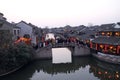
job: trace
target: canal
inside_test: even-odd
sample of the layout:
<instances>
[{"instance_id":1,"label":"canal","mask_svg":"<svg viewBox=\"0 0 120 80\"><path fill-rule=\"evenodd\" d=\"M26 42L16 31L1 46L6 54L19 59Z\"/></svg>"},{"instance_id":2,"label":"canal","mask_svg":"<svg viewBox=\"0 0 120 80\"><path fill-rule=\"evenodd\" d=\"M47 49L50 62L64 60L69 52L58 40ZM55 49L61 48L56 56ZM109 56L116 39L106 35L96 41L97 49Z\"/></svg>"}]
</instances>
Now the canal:
<instances>
[{"instance_id":1,"label":"canal","mask_svg":"<svg viewBox=\"0 0 120 80\"><path fill-rule=\"evenodd\" d=\"M0 80L120 80L120 65L115 65L99 61L100 60L95 59L91 56L86 56L88 57L72 57L72 58L71 62L65 63L59 63L55 64L54 65L53 60L37 60L30 63L25 66L21 69L11 74L1 77L0 76Z\"/></svg>"}]
</instances>

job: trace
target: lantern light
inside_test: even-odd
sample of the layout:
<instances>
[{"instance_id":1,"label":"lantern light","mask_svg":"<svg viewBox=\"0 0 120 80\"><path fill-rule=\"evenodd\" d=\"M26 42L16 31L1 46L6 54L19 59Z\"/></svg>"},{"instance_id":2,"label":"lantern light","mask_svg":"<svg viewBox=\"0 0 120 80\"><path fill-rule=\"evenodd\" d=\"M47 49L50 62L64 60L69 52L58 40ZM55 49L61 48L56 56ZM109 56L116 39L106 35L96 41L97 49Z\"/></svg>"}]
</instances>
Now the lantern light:
<instances>
[{"instance_id":1,"label":"lantern light","mask_svg":"<svg viewBox=\"0 0 120 80\"><path fill-rule=\"evenodd\" d=\"M102 36L103 35L106 33L102 32Z\"/></svg>"},{"instance_id":2,"label":"lantern light","mask_svg":"<svg viewBox=\"0 0 120 80\"><path fill-rule=\"evenodd\" d=\"M112 47L114 46L110 46L110 49L114 48Z\"/></svg>"},{"instance_id":3,"label":"lantern light","mask_svg":"<svg viewBox=\"0 0 120 80\"><path fill-rule=\"evenodd\" d=\"M106 74L109 72L105 71L105 75Z\"/></svg>"}]
</instances>

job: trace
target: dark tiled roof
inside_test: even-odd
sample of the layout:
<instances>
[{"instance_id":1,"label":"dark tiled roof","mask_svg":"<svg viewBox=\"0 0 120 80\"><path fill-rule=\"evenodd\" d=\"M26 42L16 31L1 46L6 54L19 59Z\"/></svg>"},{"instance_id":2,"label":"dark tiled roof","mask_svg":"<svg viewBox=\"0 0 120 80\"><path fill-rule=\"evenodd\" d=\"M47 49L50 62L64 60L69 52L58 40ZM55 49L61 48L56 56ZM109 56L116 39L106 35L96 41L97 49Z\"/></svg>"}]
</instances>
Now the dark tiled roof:
<instances>
[{"instance_id":1,"label":"dark tiled roof","mask_svg":"<svg viewBox=\"0 0 120 80\"><path fill-rule=\"evenodd\" d=\"M14 24L7 22L9 21L4 20L0 20L0 23L6 24L10 26L11 27L16 28L20 28L18 27Z\"/></svg>"},{"instance_id":2,"label":"dark tiled roof","mask_svg":"<svg viewBox=\"0 0 120 80\"><path fill-rule=\"evenodd\" d=\"M4 16L4 14L0 12L0 15Z\"/></svg>"},{"instance_id":3,"label":"dark tiled roof","mask_svg":"<svg viewBox=\"0 0 120 80\"><path fill-rule=\"evenodd\" d=\"M116 45L120 45L120 37L97 37L99 38L95 38L92 42L96 43L105 44Z\"/></svg>"},{"instance_id":4,"label":"dark tiled roof","mask_svg":"<svg viewBox=\"0 0 120 80\"><path fill-rule=\"evenodd\" d=\"M109 31L113 32L120 31L120 28L112 28L107 30L103 30L100 32L105 32Z\"/></svg>"}]
</instances>

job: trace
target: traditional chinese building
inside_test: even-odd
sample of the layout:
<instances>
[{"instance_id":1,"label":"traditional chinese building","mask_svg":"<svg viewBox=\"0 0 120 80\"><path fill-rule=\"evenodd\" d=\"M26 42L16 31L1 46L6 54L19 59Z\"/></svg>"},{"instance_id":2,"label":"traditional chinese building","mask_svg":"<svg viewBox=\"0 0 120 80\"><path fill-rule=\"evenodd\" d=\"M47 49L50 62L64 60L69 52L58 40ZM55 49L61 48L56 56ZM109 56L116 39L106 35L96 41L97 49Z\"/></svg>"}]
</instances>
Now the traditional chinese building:
<instances>
[{"instance_id":1,"label":"traditional chinese building","mask_svg":"<svg viewBox=\"0 0 120 80\"><path fill-rule=\"evenodd\" d=\"M96 38L90 42L90 47L91 49L97 51L95 52L100 52L106 54L116 55L120 55L120 25L116 24L118 25L115 25L114 29L110 30L101 31L97 33L98 37L97 35L97 38Z\"/></svg>"}]
</instances>

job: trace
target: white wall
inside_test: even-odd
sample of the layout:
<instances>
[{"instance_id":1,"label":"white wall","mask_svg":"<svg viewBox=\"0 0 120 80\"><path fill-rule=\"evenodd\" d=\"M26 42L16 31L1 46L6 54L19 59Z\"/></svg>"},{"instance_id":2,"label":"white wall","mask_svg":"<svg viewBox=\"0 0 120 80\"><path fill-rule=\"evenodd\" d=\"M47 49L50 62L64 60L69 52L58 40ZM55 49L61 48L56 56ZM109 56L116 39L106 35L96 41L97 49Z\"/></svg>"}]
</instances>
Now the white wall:
<instances>
[{"instance_id":1,"label":"white wall","mask_svg":"<svg viewBox=\"0 0 120 80\"><path fill-rule=\"evenodd\" d=\"M20 36L22 36L22 37L26 34L27 34L31 35L29 36L32 37L32 27L28 25L23 22L21 22L16 25L21 28L21 31Z\"/></svg>"},{"instance_id":2,"label":"white wall","mask_svg":"<svg viewBox=\"0 0 120 80\"><path fill-rule=\"evenodd\" d=\"M21 22L16 25L21 28L20 36L22 37L26 34L29 34L31 39L33 40L30 42L36 44L36 35L33 34L33 28L29 25L23 22Z\"/></svg>"},{"instance_id":3,"label":"white wall","mask_svg":"<svg viewBox=\"0 0 120 80\"><path fill-rule=\"evenodd\" d=\"M55 39L54 34L53 33L49 33L47 34L46 35L45 40L51 39Z\"/></svg>"}]
</instances>

